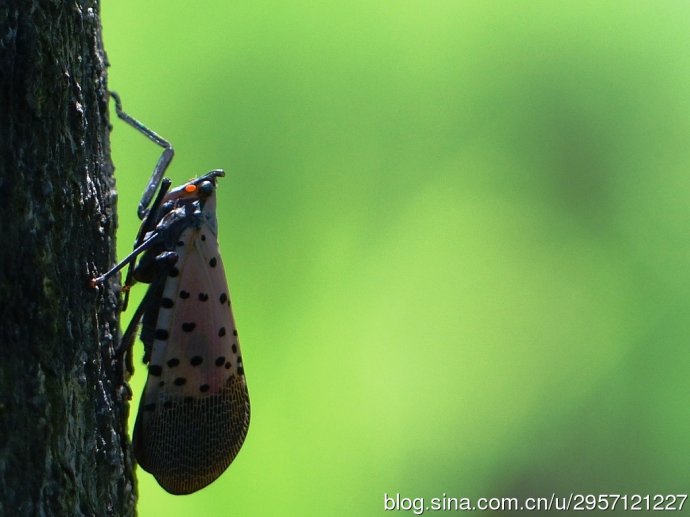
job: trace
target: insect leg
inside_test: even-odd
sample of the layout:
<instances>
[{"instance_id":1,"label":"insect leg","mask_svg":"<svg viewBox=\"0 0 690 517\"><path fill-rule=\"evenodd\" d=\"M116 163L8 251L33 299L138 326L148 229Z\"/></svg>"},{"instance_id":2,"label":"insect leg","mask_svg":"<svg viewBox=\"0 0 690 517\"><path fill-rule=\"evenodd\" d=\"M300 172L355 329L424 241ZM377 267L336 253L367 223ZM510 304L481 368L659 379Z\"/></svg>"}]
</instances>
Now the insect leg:
<instances>
[{"instance_id":1,"label":"insect leg","mask_svg":"<svg viewBox=\"0 0 690 517\"><path fill-rule=\"evenodd\" d=\"M91 285L94 287L105 282L106 280L129 264L136 260L136 257L141 253L145 251L158 242L160 238L160 234L156 233L137 247L126 257L119 263L114 266L113 268L97 278L91 280Z\"/></svg>"},{"instance_id":2,"label":"insect leg","mask_svg":"<svg viewBox=\"0 0 690 517\"><path fill-rule=\"evenodd\" d=\"M129 115L122 110L121 101L119 95L114 92L109 92L115 101L116 114L120 118L139 131L152 141L159 145L164 149L155 167L140 201L138 208L138 217L143 220L146 216L148 212L148 207L174 155L174 151L172 145L166 140L140 122Z\"/></svg>"},{"instance_id":3,"label":"insect leg","mask_svg":"<svg viewBox=\"0 0 690 517\"><path fill-rule=\"evenodd\" d=\"M171 180L165 178L162 182L161 187L146 217L139 230L136 238L134 247L135 249L142 243L147 232L151 231L155 227L158 209L161 204L171 185ZM123 312L127 309L129 297L129 289L133 284L133 274L136 258L130 262L125 281L125 294L122 308Z\"/></svg>"},{"instance_id":4,"label":"insect leg","mask_svg":"<svg viewBox=\"0 0 690 517\"><path fill-rule=\"evenodd\" d=\"M152 303L155 303L155 293L151 286L147 291L138 307L132 317L114 352L115 357L117 364L121 365L120 370L124 373L125 368L130 376L134 374L133 360L131 351L136 337L136 333L143 315ZM123 382L126 387L129 394L129 398L131 398L131 390L126 382L123 378Z\"/></svg>"},{"instance_id":5,"label":"insect leg","mask_svg":"<svg viewBox=\"0 0 690 517\"><path fill-rule=\"evenodd\" d=\"M156 279L150 285L144 297L134 313L128 326L120 341L120 345L116 351L117 354L124 353L131 349L135 339L137 329L141 321L144 316L144 331L149 331L146 327L147 320L146 313L153 309L155 314L157 314L157 305L160 301L161 294L166 280L167 273L170 269L177 262L178 258L177 253L171 252L163 252L153 260L161 268L160 273ZM133 369L131 361L131 357L128 357L127 364L128 371L132 374ZM150 355L150 350L147 350L145 356ZM148 345L149 347L152 339L148 339ZM146 346L147 340L142 339ZM149 362L146 358L144 362Z\"/></svg>"},{"instance_id":6,"label":"insect leg","mask_svg":"<svg viewBox=\"0 0 690 517\"><path fill-rule=\"evenodd\" d=\"M130 322L120 341L120 343L116 351L116 356L124 358L127 369L130 375L133 374L133 367L131 353L128 354L132 347L135 339L137 330L143 316L157 301L160 296L159 293L160 289L157 284L162 282L157 281L150 285L144 297L134 313Z\"/></svg>"}]
</instances>

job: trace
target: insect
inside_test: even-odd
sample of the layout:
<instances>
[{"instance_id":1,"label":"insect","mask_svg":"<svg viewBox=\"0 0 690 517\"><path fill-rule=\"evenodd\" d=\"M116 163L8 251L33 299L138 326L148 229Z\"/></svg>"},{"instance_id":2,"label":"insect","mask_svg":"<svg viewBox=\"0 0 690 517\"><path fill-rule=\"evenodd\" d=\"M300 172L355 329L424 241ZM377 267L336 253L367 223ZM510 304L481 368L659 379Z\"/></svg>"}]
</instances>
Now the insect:
<instances>
[{"instance_id":1,"label":"insect","mask_svg":"<svg viewBox=\"0 0 690 517\"><path fill-rule=\"evenodd\" d=\"M132 439L134 454L140 466L153 475L164 489L173 494L188 494L205 487L221 475L234 459L243 444L249 425L250 407L241 353L226 280L217 242L216 191L217 178L225 176L223 170L214 170L171 190L171 181L163 176L173 156L173 148L168 142L122 110L119 96L111 92L118 116L164 149L139 204L138 215L143 220L136 239L133 252L109 271L91 282L97 286L124 267L129 266L124 287L124 310L128 301L129 288L137 282L148 283L149 287L120 341L124 351L130 350L141 323L141 339L145 347L144 363L148 365L148 377L139 407Z\"/></svg>"}]
</instances>

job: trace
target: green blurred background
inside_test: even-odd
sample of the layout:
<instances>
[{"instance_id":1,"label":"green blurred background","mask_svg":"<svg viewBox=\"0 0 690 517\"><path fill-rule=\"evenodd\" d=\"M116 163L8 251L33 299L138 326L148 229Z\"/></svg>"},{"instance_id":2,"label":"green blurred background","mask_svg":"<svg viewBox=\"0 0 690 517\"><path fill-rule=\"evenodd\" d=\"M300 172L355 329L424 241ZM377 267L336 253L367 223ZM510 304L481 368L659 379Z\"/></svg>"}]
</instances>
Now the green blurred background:
<instances>
[{"instance_id":1,"label":"green blurred background","mask_svg":"<svg viewBox=\"0 0 690 517\"><path fill-rule=\"evenodd\" d=\"M109 0L102 10L111 88L121 93L125 109L175 143L176 157L168 174L177 183L220 166L229 172L219 185L220 238L241 336L252 405L252 424L243 450L225 474L207 489L187 497L170 496L146 473L139 470L140 516L237 515L383 515L383 493L409 496L521 497L576 493L688 493L690 462L690 6L687 2L560 2L362 1L148 2ZM119 257L129 252L138 225L134 209L160 149L115 119L112 146L119 193ZM137 404L146 373L140 365L132 382Z\"/></svg>"}]
</instances>

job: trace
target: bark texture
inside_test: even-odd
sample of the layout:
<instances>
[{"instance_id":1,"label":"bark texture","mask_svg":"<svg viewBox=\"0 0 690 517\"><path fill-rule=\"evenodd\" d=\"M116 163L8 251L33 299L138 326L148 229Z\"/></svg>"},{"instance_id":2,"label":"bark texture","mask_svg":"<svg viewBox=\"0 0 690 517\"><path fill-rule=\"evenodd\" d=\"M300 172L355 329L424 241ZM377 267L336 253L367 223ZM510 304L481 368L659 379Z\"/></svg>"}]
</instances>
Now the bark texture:
<instances>
[{"instance_id":1,"label":"bark texture","mask_svg":"<svg viewBox=\"0 0 690 517\"><path fill-rule=\"evenodd\" d=\"M109 155L109 135L105 54L102 45L98 0L0 0L0 225L2 240L0 247L0 515L133 515L136 496L131 457L126 431L128 404L122 368L114 352L118 337L118 301L113 284L97 291L89 286L89 278L105 271L113 262L116 221L113 170Z\"/></svg>"}]
</instances>

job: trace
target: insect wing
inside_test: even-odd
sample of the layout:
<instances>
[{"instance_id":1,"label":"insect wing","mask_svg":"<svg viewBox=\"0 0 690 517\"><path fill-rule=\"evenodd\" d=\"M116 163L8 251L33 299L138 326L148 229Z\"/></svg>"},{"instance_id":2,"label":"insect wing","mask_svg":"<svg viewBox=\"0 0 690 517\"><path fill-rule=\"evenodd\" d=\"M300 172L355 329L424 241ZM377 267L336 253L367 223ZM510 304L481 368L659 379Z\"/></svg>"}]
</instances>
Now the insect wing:
<instances>
[{"instance_id":1,"label":"insect wing","mask_svg":"<svg viewBox=\"0 0 690 517\"><path fill-rule=\"evenodd\" d=\"M237 332L231 309L229 293L213 225L203 223L198 227L189 227L182 232L176 250L179 256L176 266L170 271L161 297L149 366L149 374L136 421L133 438L135 456L142 467L154 475L163 488L174 494L187 494L203 488L219 477L237 455L247 433L250 412L248 395Z\"/></svg>"}]
</instances>

